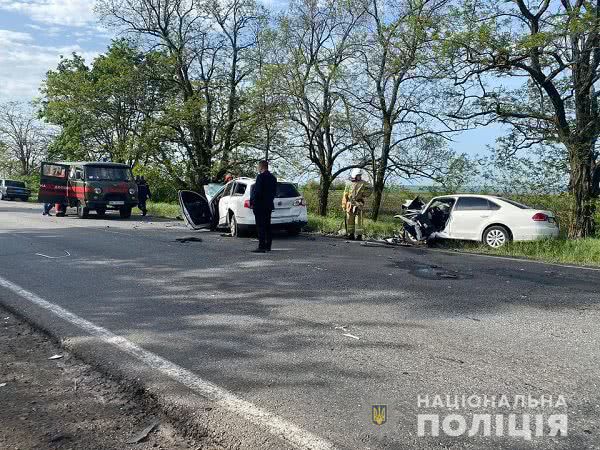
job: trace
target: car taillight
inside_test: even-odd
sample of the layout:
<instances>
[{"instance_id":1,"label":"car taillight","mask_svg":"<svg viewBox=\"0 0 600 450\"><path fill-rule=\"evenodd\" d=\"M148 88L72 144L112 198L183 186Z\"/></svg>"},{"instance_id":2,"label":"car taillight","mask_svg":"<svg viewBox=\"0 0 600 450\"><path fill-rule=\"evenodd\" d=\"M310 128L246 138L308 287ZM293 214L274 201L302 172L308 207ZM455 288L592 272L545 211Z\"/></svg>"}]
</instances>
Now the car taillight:
<instances>
[{"instance_id":1,"label":"car taillight","mask_svg":"<svg viewBox=\"0 0 600 450\"><path fill-rule=\"evenodd\" d=\"M302 197L294 201L294 206L306 206L305 199Z\"/></svg>"},{"instance_id":2,"label":"car taillight","mask_svg":"<svg viewBox=\"0 0 600 450\"><path fill-rule=\"evenodd\" d=\"M243 203L244 208L251 208L250 200L249 199L245 199L247 200L244 200L244 205Z\"/></svg>"},{"instance_id":3,"label":"car taillight","mask_svg":"<svg viewBox=\"0 0 600 450\"><path fill-rule=\"evenodd\" d=\"M534 214L534 215L532 218L533 221L548 221L548 217L546 214L537 212L539 213Z\"/></svg>"}]
</instances>

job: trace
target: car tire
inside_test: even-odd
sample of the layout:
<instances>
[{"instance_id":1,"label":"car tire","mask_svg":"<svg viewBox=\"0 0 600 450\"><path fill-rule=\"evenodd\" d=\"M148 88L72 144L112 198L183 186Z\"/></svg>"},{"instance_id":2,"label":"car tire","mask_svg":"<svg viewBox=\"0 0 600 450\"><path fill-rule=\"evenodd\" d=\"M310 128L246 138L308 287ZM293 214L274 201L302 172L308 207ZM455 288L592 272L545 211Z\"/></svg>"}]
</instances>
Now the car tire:
<instances>
[{"instance_id":1,"label":"car tire","mask_svg":"<svg viewBox=\"0 0 600 450\"><path fill-rule=\"evenodd\" d=\"M0 200L5 200L5 198L3 194L2 193L1 191L0 194Z\"/></svg>"},{"instance_id":2,"label":"car tire","mask_svg":"<svg viewBox=\"0 0 600 450\"><path fill-rule=\"evenodd\" d=\"M293 225L288 227L287 228L287 232L289 236L297 236L301 233L302 229L302 227L297 225Z\"/></svg>"},{"instance_id":3,"label":"car tire","mask_svg":"<svg viewBox=\"0 0 600 450\"><path fill-rule=\"evenodd\" d=\"M499 248L503 246L511 240L511 236L509 231L506 227L499 225L495 225L488 228L484 231L483 236L482 242L486 245L491 248Z\"/></svg>"},{"instance_id":4,"label":"car tire","mask_svg":"<svg viewBox=\"0 0 600 450\"><path fill-rule=\"evenodd\" d=\"M124 207L126 208L122 208L119 210L120 216L121 218L126 219L131 217L132 212L132 208L130 207Z\"/></svg>"},{"instance_id":5,"label":"car tire","mask_svg":"<svg viewBox=\"0 0 600 450\"><path fill-rule=\"evenodd\" d=\"M240 237L240 232L239 228L235 214L231 213L229 221L230 228L230 232L232 237Z\"/></svg>"},{"instance_id":6,"label":"car tire","mask_svg":"<svg viewBox=\"0 0 600 450\"><path fill-rule=\"evenodd\" d=\"M95 210L97 211L96 212L97 216L102 217L104 217L106 213L106 209L100 208Z\"/></svg>"},{"instance_id":7,"label":"car tire","mask_svg":"<svg viewBox=\"0 0 600 450\"><path fill-rule=\"evenodd\" d=\"M27 197L23 197L20 199L24 202L28 202L29 200L29 198Z\"/></svg>"},{"instance_id":8,"label":"car tire","mask_svg":"<svg viewBox=\"0 0 600 450\"><path fill-rule=\"evenodd\" d=\"M89 214L89 208L85 207L80 201L77 206L77 216L81 219L87 218Z\"/></svg>"}]
</instances>

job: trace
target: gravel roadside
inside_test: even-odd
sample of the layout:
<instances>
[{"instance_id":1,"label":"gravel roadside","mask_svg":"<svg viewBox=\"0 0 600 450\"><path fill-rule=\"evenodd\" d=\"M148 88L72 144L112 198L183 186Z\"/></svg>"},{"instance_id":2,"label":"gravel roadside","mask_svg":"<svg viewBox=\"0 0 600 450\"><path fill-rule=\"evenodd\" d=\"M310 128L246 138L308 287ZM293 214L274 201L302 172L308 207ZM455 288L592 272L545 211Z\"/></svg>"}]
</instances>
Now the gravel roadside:
<instances>
[{"instance_id":1,"label":"gravel roadside","mask_svg":"<svg viewBox=\"0 0 600 450\"><path fill-rule=\"evenodd\" d=\"M0 449L86 449L90 450L111 449L173 449L213 449L210 445L185 436L156 410L144 405L141 400L125 390L117 383L103 376L93 369L62 350L46 336L0 307L0 406Z\"/></svg>"}]
</instances>

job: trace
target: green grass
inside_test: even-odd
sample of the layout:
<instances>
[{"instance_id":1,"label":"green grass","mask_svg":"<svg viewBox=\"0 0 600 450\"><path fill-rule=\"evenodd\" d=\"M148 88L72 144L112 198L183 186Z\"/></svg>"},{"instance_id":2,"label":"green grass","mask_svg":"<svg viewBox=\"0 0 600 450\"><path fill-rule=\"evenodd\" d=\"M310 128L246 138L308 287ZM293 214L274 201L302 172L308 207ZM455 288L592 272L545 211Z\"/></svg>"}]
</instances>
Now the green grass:
<instances>
[{"instance_id":1,"label":"green grass","mask_svg":"<svg viewBox=\"0 0 600 450\"><path fill-rule=\"evenodd\" d=\"M376 223L368 219L364 219L364 236L370 238L377 238L388 237L396 234L401 227L398 221L389 216L383 216ZM307 231L320 232L326 234L336 234L344 228L344 220L342 215L333 215L322 217L315 214L309 213Z\"/></svg>"},{"instance_id":2,"label":"green grass","mask_svg":"<svg viewBox=\"0 0 600 450\"><path fill-rule=\"evenodd\" d=\"M175 203L157 202L148 202L147 205L148 215L174 219L181 218L181 214L179 204Z\"/></svg>"},{"instance_id":3,"label":"green grass","mask_svg":"<svg viewBox=\"0 0 600 450\"><path fill-rule=\"evenodd\" d=\"M484 245L470 244L463 244L458 247L461 251L482 253L501 256L522 257L547 262L593 266L600 266L600 239L596 238L590 238L586 239L575 240L559 239L548 239L526 242L516 242L510 243L499 249L492 249Z\"/></svg>"}]
</instances>

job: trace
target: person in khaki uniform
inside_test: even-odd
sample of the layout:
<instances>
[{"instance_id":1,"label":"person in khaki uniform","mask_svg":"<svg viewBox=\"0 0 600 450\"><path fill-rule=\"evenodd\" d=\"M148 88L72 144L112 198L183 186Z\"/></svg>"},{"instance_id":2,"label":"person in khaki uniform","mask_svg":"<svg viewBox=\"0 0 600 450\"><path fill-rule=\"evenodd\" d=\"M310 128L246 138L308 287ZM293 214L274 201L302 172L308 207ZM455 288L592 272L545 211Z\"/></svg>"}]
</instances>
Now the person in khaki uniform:
<instances>
[{"instance_id":1,"label":"person in khaki uniform","mask_svg":"<svg viewBox=\"0 0 600 450\"><path fill-rule=\"evenodd\" d=\"M353 169L351 173L351 183L346 185L342 198L342 207L346 214L346 235L350 240L354 240L356 235L356 240L362 240L363 228L363 212L365 204L365 200L372 194L372 188L367 182L362 180L362 169Z\"/></svg>"}]
</instances>

